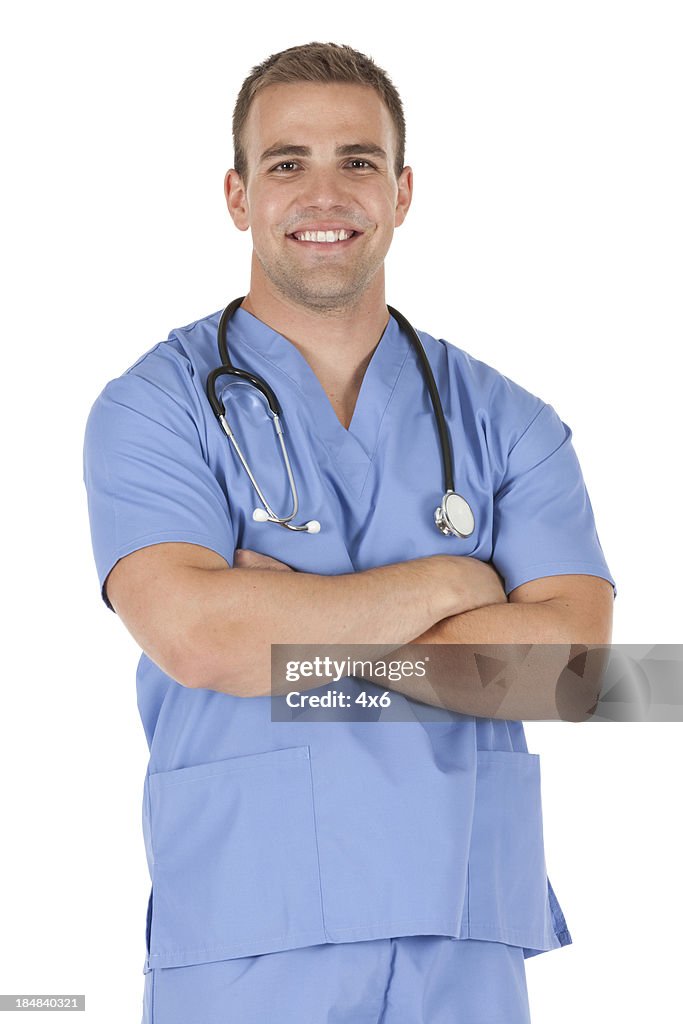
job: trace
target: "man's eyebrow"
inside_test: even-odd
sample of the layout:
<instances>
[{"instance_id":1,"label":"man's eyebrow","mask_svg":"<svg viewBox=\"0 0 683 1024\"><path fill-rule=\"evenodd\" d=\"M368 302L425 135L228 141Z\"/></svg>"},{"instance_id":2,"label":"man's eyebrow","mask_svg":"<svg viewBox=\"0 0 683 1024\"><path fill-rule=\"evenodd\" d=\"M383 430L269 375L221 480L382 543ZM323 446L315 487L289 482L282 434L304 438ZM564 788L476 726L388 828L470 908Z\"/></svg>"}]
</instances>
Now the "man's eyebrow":
<instances>
[{"instance_id":1,"label":"man's eyebrow","mask_svg":"<svg viewBox=\"0 0 683 1024\"><path fill-rule=\"evenodd\" d=\"M386 153L381 147L374 143L368 142L360 142L362 143L353 144L337 147L336 152L338 156L370 155L386 160Z\"/></svg>"},{"instance_id":2,"label":"man's eyebrow","mask_svg":"<svg viewBox=\"0 0 683 1024\"><path fill-rule=\"evenodd\" d=\"M261 155L260 160L261 163L277 157L292 156L311 156L311 151L310 147L279 142L264 151Z\"/></svg>"},{"instance_id":3,"label":"man's eyebrow","mask_svg":"<svg viewBox=\"0 0 683 1024\"><path fill-rule=\"evenodd\" d=\"M311 147L279 142L264 151L260 158L260 163L279 158L294 156L307 157L311 156ZM336 147L336 156L356 156L365 155L377 157L387 161L386 153L379 145L369 142L361 142Z\"/></svg>"}]
</instances>

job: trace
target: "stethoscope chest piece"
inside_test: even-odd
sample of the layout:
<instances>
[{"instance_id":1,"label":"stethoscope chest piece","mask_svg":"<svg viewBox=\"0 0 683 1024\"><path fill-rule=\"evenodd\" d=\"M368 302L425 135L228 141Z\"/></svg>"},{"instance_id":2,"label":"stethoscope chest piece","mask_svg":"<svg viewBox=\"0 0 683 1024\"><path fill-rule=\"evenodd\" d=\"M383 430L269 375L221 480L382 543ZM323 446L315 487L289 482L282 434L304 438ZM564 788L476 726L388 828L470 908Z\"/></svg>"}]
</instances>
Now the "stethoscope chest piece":
<instances>
[{"instance_id":1,"label":"stethoscope chest piece","mask_svg":"<svg viewBox=\"0 0 683 1024\"><path fill-rule=\"evenodd\" d=\"M472 510L465 499L453 491L447 491L443 498L440 506L435 510L434 517L438 529L446 536L455 536L465 539L473 533L475 524Z\"/></svg>"}]
</instances>

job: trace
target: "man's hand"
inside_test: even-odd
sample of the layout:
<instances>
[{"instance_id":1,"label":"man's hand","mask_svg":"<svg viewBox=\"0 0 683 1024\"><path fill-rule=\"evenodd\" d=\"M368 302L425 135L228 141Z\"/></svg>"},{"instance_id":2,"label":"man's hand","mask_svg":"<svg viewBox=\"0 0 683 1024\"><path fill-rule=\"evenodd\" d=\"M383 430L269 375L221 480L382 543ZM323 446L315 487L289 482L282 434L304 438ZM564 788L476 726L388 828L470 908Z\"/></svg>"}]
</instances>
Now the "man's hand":
<instances>
[{"instance_id":1,"label":"man's hand","mask_svg":"<svg viewBox=\"0 0 683 1024\"><path fill-rule=\"evenodd\" d=\"M463 556L459 565L459 580L463 593L476 594L476 598L468 604L467 611L477 608L500 604L506 604L508 600L501 577L492 563L482 561L476 558Z\"/></svg>"},{"instance_id":2,"label":"man's hand","mask_svg":"<svg viewBox=\"0 0 683 1024\"><path fill-rule=\"evenodd\" d=\"M599 577L577 574L537 578L512 590L505 605L497 602L444 619L423 633L413 643L390 653L394 660L414 660L424 656L424 644L431 646L428 678L408 678L391 686L414 700L479 717L504 719L590 721L600 696L612 626L613 589L609 581ZM386 688L385 678L372 679ZM482 663L488 666L482 675Z\"/></svg>"},{"instance_id":3,"label":"man's hand","mask_svg":"<svg viewBox=\"0 0 683 1024\"><path fill-rule=\"evenodd\" d=\"M276 559L248 549L236 549L234 557L234 568L251 569L264 569L269 570L291 572L295 571L291 567Z\"/></svg>"}]
</instances>

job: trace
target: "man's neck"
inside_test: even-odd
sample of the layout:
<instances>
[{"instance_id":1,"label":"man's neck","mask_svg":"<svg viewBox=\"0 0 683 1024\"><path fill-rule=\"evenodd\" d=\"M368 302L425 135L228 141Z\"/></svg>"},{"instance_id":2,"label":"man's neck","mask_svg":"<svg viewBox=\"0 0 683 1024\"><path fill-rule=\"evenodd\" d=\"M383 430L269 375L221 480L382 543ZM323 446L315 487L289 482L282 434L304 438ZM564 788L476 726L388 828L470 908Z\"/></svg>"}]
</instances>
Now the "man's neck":
<instances>
[{"instance_id":1,"label":"man's neck","mask_svg":"<svg viewBox=\"0 0 683 1024\"><path fill-rule=\"evenodd\" d=\"M252 286L242 305L244 309L286 338L300 351L318 378L343 426L348 429L367 365L390 319L384 298L384 280L378 281L376 286L365 292L356 305L335 311L322 313L300 306L269 289L255 286L252 278Z\"/></svg>"}]
</instances>

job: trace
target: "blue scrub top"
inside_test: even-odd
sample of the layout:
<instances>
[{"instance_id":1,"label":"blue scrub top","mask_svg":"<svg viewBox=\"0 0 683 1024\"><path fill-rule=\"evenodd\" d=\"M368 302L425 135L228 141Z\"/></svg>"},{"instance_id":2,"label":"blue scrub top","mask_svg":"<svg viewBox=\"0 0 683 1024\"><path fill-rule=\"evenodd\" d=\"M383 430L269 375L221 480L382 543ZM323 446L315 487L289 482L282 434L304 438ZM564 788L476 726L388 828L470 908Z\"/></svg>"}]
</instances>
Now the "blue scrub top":
<instances>
[{"instance_id":1,"label":"blue scrub top","mask_svg":"<svg viewBox=\"0 0 683 1024\"><path fill-rule=\"evenodd\" d=\"M143 792L143 831L151 879L145 968L183 966L316 944L423 934L490 940L521 946L528 957L572 942L564 917L547 876L543 846L539 757L527 751L522 723L443 712L423 721L425 706L393 692L392 706L403 721L272 721L270 697L243 698L177 684L143 653L137 673L138 704L151 755ZM318 519L320 534L294 533L251 519L257 496L205 398L205 378L219 362L216 339L220 311L173 332L104 389L92 408L86 431L84 465L94 553L101 587L118 559L144 546L173 541L203 545L231 562L238 546L268 554L301 571L335 575L435 554L469 555L494 563L508 592L537 577L580 573L611 579L568 428L549 405L454 345L420 332L441 396L453 448L456 488L473 505L475 533L465 541L442 536L432 517L444 491L437 425L417 357L408 338L392 317L367 367L349 430L341 425L316 375L294 345L240 307L228 326L232 362L264 377L278 394L301 505L297 522ZM289 486L264 401L253 389L221 379L229 421L272 507L283 515L292 507Z\"/></svg>"}]
</instances>

